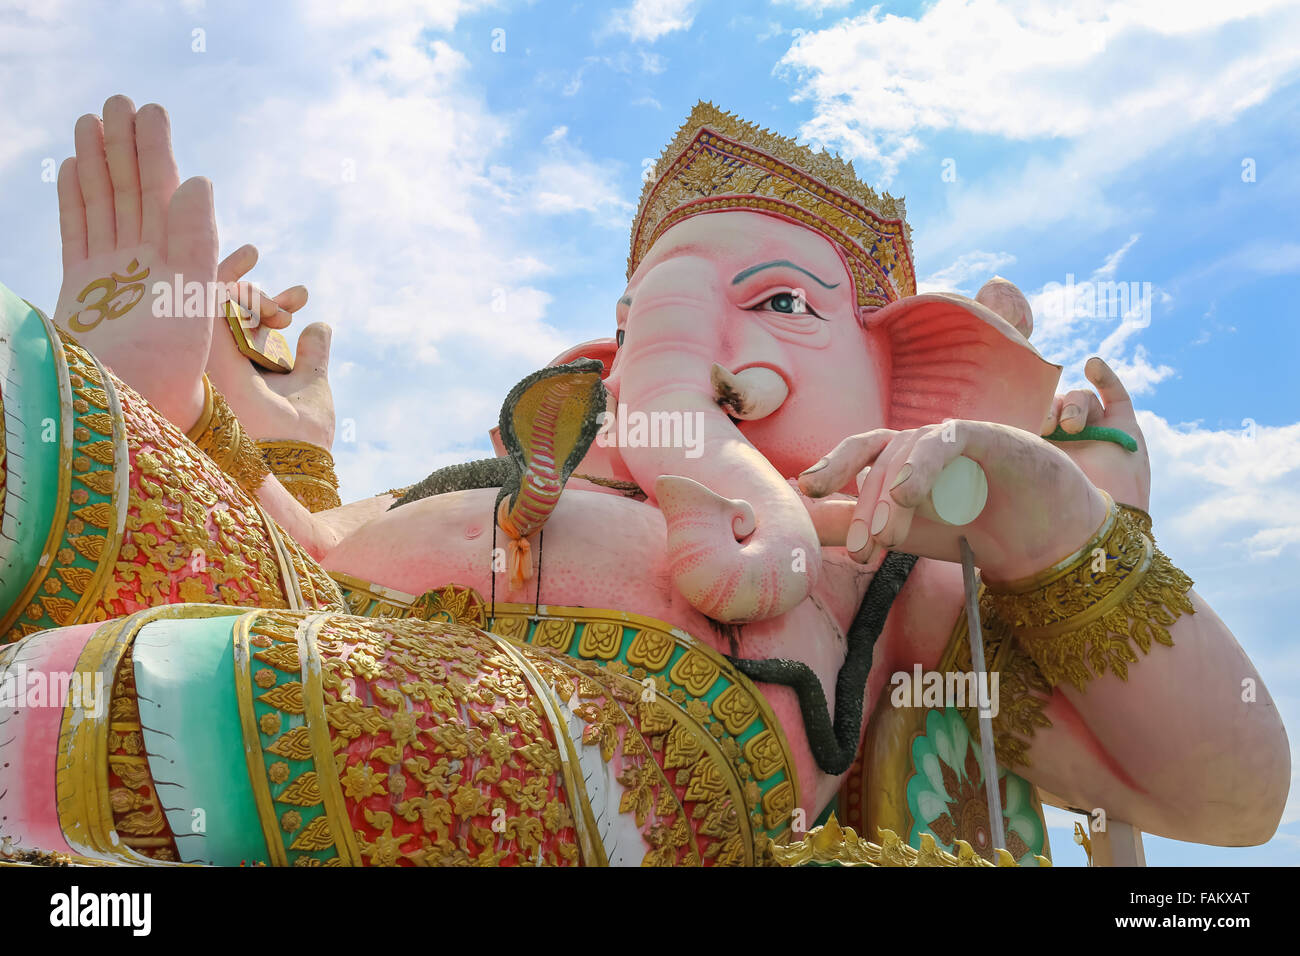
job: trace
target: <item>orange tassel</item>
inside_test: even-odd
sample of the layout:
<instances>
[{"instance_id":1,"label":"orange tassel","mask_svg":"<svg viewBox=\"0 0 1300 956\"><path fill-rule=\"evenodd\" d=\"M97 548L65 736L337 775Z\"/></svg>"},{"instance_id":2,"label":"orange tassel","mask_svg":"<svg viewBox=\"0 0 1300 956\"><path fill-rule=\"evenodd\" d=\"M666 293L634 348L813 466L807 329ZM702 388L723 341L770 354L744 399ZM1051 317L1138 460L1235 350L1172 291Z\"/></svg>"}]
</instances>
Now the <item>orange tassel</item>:
<instances>
[{"instance_id":1,"label":"orange tassel","mask_svg":"<svg viewBox=\"0 0 1300 956\"><path fill-rule=\"evenodd\" d=\"M519 533L507 510L508 500L503 498L498 508L497 517L497 524L508 537L507 554L510 585L512 589L519 589L533 576L533 563L531 557L531 547L528 539Z\"/></svg>"}]
</instances>

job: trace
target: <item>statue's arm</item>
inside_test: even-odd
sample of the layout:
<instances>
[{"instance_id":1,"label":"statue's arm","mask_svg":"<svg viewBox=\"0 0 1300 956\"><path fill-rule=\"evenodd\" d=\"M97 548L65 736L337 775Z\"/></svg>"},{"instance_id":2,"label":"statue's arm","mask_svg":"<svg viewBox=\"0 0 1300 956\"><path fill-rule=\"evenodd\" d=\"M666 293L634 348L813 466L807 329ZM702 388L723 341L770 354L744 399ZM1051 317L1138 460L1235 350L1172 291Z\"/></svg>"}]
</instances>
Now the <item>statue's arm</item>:
<instances>
[{"instance_id":1,"label":"statue's arm","mask_svg":"<svg viewBox=\"0 0 1300 956\"><path fill-rule=\"evenodd\" d=\"M1271 838L1284 807L1291 773L1288 743L1279 712L1256 669L1229 629L1187 579L1170 564L1162 570L1166 597L1187 602L1181 611L1174 600L1166 601L1160 613L1144 618L1139 601L1129 607L1124 633L1112 632L1080 651L1080 636L1059 635L1056 652L1035 645L1037 638L1020 638L1021 645L1045 661L1056 686L1044 712L1054 725L1035 738L1030 777L1071 804L1173 838L1225 845L1259 844ZM1145 440L1129 395L1119 378L1100 358L1092 358L1085 371L1096 392L1078 390L1056 397L1044 431L1060 426L1068 433L1081 433L1086 426L1117 428L1136 443L1136 450L1101 440L1057 444L1100 489L1127 506L1125 512L1153 542L1157 531L1145 513L1152 478ZM1152 635L1145 647L1134 637Z\"/></svg>"},{"instance_id":2,"label":"statue's arm","mask_svg":"<svg viewBox=\"0 0 1300 956\"><path fill-rule=\"evenodd\" d=\"M386 512L396 500L394 495L387 493L349 503L329 510L312 513L305 507L273 476L268 475L256 492L259 502L269 515L315 559L320 562L351 533Z\"/></svg>"},{"instance_id":3,"label":"statue's arm","mask_svg":"<svg viewBox=\"0 0 1300 956\"><path fill-rule=\"evenodd\" d=\"M1103 810L1107 819L1127 822L1145 831L1181 840L1220 845L1255 845L1269 840L1278 825L1289 787L1290 763L1287 737L1276 706L1256 668L1227 627L1199 593L1187 593L1194 613L1185 613L1167 629L1174 646L1154 645L1121 675L1109 671L1088 682L1082 691L1067 681L1057 683L1043 712L1053 726L1037 730L1028 749L1029 766L1013 769L1079 810Z\"/></svg>"},{"instance_id":4,"label":"statue's arm","mask_svg":"<svg viewBox=\"0 0 1300 956\"><path fill-rule=\"evenodd\" d=\"M954 421L948 436L941 425L901 432L878 430L848 439L798 479L805 494L825 496L871 465L855 504L818 524L822 544L848 546L850 556L872 570L890 548L955 563L958 537L967 538L986 589L980 608L988 631L1007 631L1026 662L1020 669L989 662L1000 673L1002 726L1028 746L1029 767L1010 767L1073 805L1174 838L1208 843L1247 844L1268 840L1278 824L1289 780L1288 744L1276 707L1241 646L1182 574L1155 545L1143 512L1120 508L1097 482L1098 462L1086 471L1074 456L1022 431L991 423ZM918 515L941 469L959 454L974 459L988 475L988 503L976 520L955 530ZM1032 720L1033 704L1011 707L1021 687L1046 702L1040 713L1052 727Z\"/></svg>"}]
</instances>

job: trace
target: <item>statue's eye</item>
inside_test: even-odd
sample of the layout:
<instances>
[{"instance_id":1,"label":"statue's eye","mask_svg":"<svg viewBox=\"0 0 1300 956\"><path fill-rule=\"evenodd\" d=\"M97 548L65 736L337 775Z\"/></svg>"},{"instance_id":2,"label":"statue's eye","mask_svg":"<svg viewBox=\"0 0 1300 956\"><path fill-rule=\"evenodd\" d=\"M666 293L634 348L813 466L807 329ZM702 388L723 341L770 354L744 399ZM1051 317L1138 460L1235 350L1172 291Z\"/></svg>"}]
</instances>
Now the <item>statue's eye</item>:
<instances>
[{"instance_id":1,"label":"statue's eye","mask_svg":"<svg viewBox=\"0 0 1300 956\"><path fill-rule=\"evenodd\" d=\"M623 346L625 337L625 329L619 329L616 333L616 346L621 348Z\"/></svg>"},{"instance_id":2,"label":"statue's eye","mask_svg":"<svg viewBox=\"0 0 1300 956\"><path fill-rule=\"evenodd\" d=\"M792 292L782 292L771 296L759 303L757 307L760 310L794 315L805 314L819 317L803 297Z\"/></svg>"}]
</instances>

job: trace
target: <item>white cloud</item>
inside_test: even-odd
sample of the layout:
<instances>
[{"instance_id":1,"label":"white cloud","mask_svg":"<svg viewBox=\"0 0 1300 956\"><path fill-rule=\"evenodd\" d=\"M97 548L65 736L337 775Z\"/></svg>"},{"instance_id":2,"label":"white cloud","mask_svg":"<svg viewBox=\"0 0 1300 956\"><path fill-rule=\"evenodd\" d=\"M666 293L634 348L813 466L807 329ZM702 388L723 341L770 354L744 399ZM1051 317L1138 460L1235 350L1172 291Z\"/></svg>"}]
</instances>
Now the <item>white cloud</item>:
<instances>
[{"instance_id":1,"label":"white cloud","mask_svg":"<svg viewBox=\"0 0 1300 956\"><path fill-rule=\"evenodd\" d=\"M1138 344L1130 357L1110 355L1105 348L1099 348L1097 352L1120 378L1131 395L1142 395L1151 393L1156 385L1175 374L1175 369L1165 364L1154 365L1149 361L1146 348ZM1075 375L1075 381L1079 383L1079 376Z\"/></svg>"},{"instance_id":2,"label":"white cloud","mask_svg":"<svg viewBox=\"0 0 1300 956\"><path fill-rule=\"evenodd\" d=\"M305 22L315 30L324 30L350 36L361 45L371 44L382 34L408 35L412 28L450 31L464 15L499 5L498 0L336 0L328 4L315 3L310 0L299 0L298 8Z\"/></svg>"},{"instance_id":3,"label":"white cloud","mask_svg":"<svg viewBox=\"0 0 1300 956\"><path fill-rule=\"evenodd\" d=\"M338 420L350 422L354 441L339 440L334 450L346 497L352 498L417 479L437 464L489 454L486 434L509 387L571 344L550 318L551 296L535 283L569 267L546 227L557 211L576 218L565 230L629 218L614 186L616 167L595 162L560 130L546 142L518 143L510 115L490 110L467 58L441 35L469 10L493 4L365 2L269 7L257 32L211 4L203 12L209 52L199 55L189 49L190 14L125 3L110 17L86 19L43 5L0 11L0 89L18 91L0 117L0 176L21 176L5 166L14 160L32 163L32 183L38 182L39 149L59 159L70 151L72 123L117 88L144 99L157 95L170 111L182 176L203 172L214 182L223 252L253 241L263 253L253 278L276 291L301 281L312 294L298 324L324 319L335 327L333 381ZM5 210L30 223L47 253L25 260L2 278L36 301L52 301L59 282L53 184L5 195ZM654 70L659 61L635 56L625 61L628 70ZM78 64L76 84L61 77L70 61ZM150 57L122 57L122 49L149 48ZM268 83L265 63L273 58L276 80ZM232 58L231 37L245 44Z\"/></svg>"},{"instance_id":4,"label":"white cloud","mask_svg":"<svg viewBox=\"0 0 1300 956\"><path fill-rule=\"evenodd\" d=\"M1017 257L1008 253L975 250L961 255L946 267L918 280L918 292L934 292L955 291L972 297L979 285L994 277L998 270L1015 263ZM971 289L963 286L968 280L976 280Z\"/></svg>"},{"instance_id":5,"label":"white cloud","mask_svg":"<svg viewBox=\"0 0 1300 956\"><path fill-rule=\"evenodd\" d=\"M873 11L800 38L780 62L804 82L796 98L813 100L821 133L865 129L886 137L925 128L996 134L1012 139L1077 138L1105 128L1123 131L1122 139L1143 134L1128 124L1141 116L1174 113L1181 122L1226 118L1263 96L1300 61L1292 43L1271 33L1295 15L1282 0L1259 0L1230 4L1173 4L1160 0L1088 3L1067 8L1039 1L937 0L917 20ZM1253 28L1237 49L1205 49L1203 34L1249 20ZM1148 55L1135 57L1139 40Z\"/></svg>"},{"instance_id":6,"label":"white cloud","mask_svg":"<svg viewBox=\"0 0 1300 956\"><path fill-rule=\"evenodd\" d=\"M612 55L592 56L584 57L580 65L565 80L561 88L562 96L573 97L582 90L588 72L599 67L604 67L616 73L627 75L639 73L654 75L663 73L667 67L667 61L662 55L641 50L632 51L622 50ZM545 77L549 82L556 82L549 77Z\"/></svg>"},{"instance_id":7,"label":"white cloud","mask_svg":"<svg viewBox=\"0 0 1300 956\"><path fill-rule=\"evenodd\" d=\"M594 162L568 141L568 128L560 125L543 139L547 154L530 178L524 194L531 200L534 210L549 214L588 212L599 225L621 230L626 229L634 209L633 205L622 197L615 183L615 170L610 164Z\"/></svg>"},{"instance_id":8,"label":"white cloud","mask_svg":"<svg viewBox=\"0 0 1300 956\"><path fill-rule=\"evenodd\" d=\"M1162 519L1162 536L1171 536L1180 551L1203 555L1221 549L1245 559L1272 558L1300 543L1300 423L1283 426L1265 426L1245 420L1239 428L1212 430L1197 424L1175 425L1149 412L1139 412L1139 421L1151 453L1153 469L1168 500L1169 517ZM1292 560L1300 555L1299 549L1292 551Z\"/></svg>"},{"instance_id":9,"label":"white cloud","mask_svg":"<svg viewBox=\"0 0 1300 956\"><path fill-rule=\"evenodd\" d=\"M608 23L608 29L613 32L623 33L633 40L652 42L669 33L690 29L694 21L697 0L634 0L631 6L614 11Z\"/></svg>"},{"instance_id":10,"label":"white cloud","mask_svg":"<svg viewBox=\"0 0 1300 956\"><path fill-rule=\"evenodd\" d=\"M819 17L828 10L839 10L849 6L853 0L772 0L773 5L791 7L803 12L814 14Z\"/></svg>"},{"instance_id":11,"label":"white cloud","mask_svg":"<svg viewBox=\"0 0 1300 956\"><path fill-rule=\"evenodd\" d=\"M1199 277L1206 277L1213 273L1220 273L1228 275L1286 275L1300 273L1300 243L1290 242L1252 241L1199 271Z\"/></svg>"},{"instance_id":12,"label":"white cloud","mask_svg":"<svg viewBox=\"0 0 1300 956\"><path fill-rule=\"evenodd\" d=\"M1156 304L1167 305L1172 299L1148 280L1119 273L1121 263L1140 238L1140 234L1133 234L1086 277L1064 276L1026 294L1034 316L1033 344L1047 359L1066 366L1062 380L1062 388L1087 387L1081 367L1091 355L1099 355L1108 362L1133 395L1149 394L1157 384L1176 373L1171 366L1151 362L1145 346L1134 340L1151 325Z\"/></svg>"},{"instance_id":13,"label":"white cloud","mask_svg":"<svg viewBox=\"0 0 1300 956\"><path fill-rule=\"evenodd\" d=\"M1064 221L1079 221L1099 230L1113 225L1119 213L1107 203L1102 186L1133 162L1200 125L1226 122L1298 75L1300 52L1292 40L1300 29L1300 7L1285 0L1245 0L1236 4L1101 1L1065 6L1040 0L937 0L915 18L883 13L877 8L798 38L777 65L777 71L797 85L792 99L811 103L813 114L800 131L805 138L867 163L886 187L906 159L919 151L931 133L948 132L995 136L1034 145L1014 168L953 193L948 210L922 231L932 255L1024 227L1041 228Z\"/></svg>"},{"instance_id":14,"label":"white cloud","mask_svg":"<svg viewBox=\"0 0 1300 956\"><path fill-rule=\"evenodd\" d=\"M1102 264L1094 271L1093 279L1112 279L1125 256L1137 243L1141 237L1141 233L1135 233L1120 247L1108 255Z\"/></svg>"}]
</instances>

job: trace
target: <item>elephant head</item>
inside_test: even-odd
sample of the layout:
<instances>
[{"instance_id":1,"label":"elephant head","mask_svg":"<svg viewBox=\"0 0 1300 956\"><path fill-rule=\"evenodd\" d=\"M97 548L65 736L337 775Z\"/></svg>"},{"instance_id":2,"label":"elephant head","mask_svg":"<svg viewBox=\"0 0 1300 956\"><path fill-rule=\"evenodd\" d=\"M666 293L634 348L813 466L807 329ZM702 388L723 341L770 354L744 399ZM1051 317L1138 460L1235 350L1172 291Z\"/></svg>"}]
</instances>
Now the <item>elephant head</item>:
<instances>
[{"instance_id":1,"label":"elephant head","mask_svg":"<svg viewBox=\"0 0 1300 956\"><path fill-rule=\"evenodd\" d=\"M752 621L782 614L810 594L820 574L820 545L807 510L788 480L835 444L828 436L843 437L861 430L861 423L882 420L881 369L864 347L846 267L830 242L810 230L752 212L735 211L691 218L665 232L633 275L618 309L619 347L607 385L618 406L608 430L624 439L617 450L629 473L662 509L667 523L669 566L677 587L698 610L722 622ZM683 414L682 442L665 441L652 425ZM828 402L835 382L853 384Z\"/></svg>"},{"instance_id":2,"label":"elephant head","mask_svg":"<svg viewBox=\"0 0 1300 956\"><path fill-rule=\"evenodd\" d=\"M665 173L646 184L633 230L628 285L619 303L617 337L572 349L556 362L582 355L603 360L613 415L599 438L607 474L632 478L665 515L668 565L675 586L696 609L715 620L740 623L775 617L810 595L821 573L821 544L804 501L790 481L845 438L877 427L908 428L953 417L996 421L1037 430L1051 400L1059 369L1043 361L1017 328L988 306L958 295L917 295L901 201L878 196L852 178L852 169L700 104L659 162Z\"/></svg>"}]
</instances>

